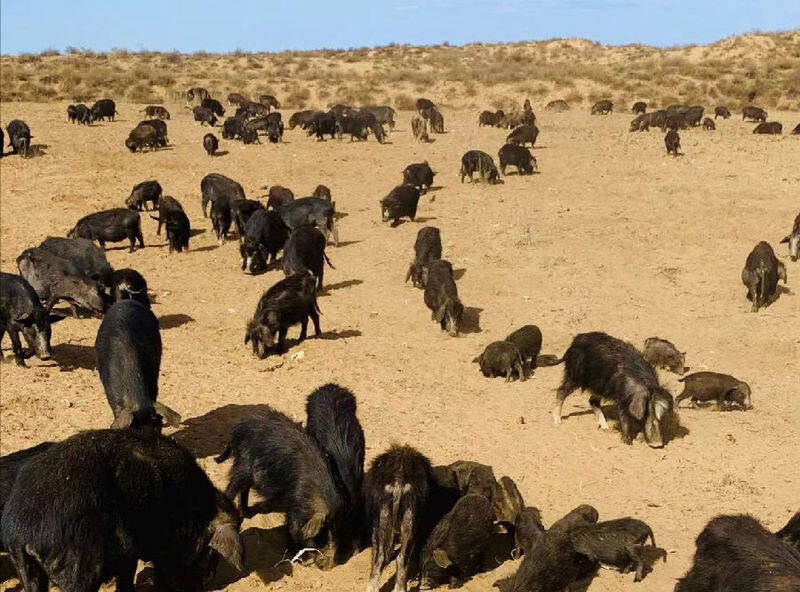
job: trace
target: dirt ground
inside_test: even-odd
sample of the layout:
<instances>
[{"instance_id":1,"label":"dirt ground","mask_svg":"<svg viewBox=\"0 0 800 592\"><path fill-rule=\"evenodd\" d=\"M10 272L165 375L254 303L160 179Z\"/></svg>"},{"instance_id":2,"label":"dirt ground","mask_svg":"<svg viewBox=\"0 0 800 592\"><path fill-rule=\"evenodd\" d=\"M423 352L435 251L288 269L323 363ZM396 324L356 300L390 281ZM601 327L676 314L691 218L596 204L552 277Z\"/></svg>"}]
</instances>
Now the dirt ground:
<instances>
[{"instance_id":1,"label":"dirt ground","mask_svg":"<svg viewBox=\"0 0 800 592\"><path fill-rule=\"evenodd\" d=\"M168 432L192 450L218 486L225 486L227 466L213 463L233 422L265 403L303 420L305 396L324 382L337 381L357 394L369 461L394 441L412 443L438 464L466 458L493 465L496 476L510 475L549 524L580 503L593 503L603 520L631 514L648 522L669 558L636 586L632 576L601 569L589 592L667 592L690 566L696 534L716 514L750 512L774 530L798 510L800 435L800 321L798 302L800 263L792 263L779 240L788 233L799 206L798 137L753 136L751 123L718 120L716 132L681 131L683 157L667 158L661 132L628 133L629 113L593 118L585 110L556 114L534 107L539 117L538 176L507 176L502 186L459 184L460 156L470 148L496 155L507 132L477 126L477 112L444 112L447 131L429 144L414 144L406 111L387 144L313 140L299 130L285 132L284 143L249 146L221 140L222 156L207 157L200 141L205 132L180 105L168 105L170 149L130 155L121 143L140 118L138 105L120 104L118 121L85 127L67 123L64 104L2 104L2 123L22 117L46 154L32 159L3 158L0 173L0 258L3 271L16 272L16 255L50 235L64 235L83 214L123 205L134 183L154 178L184 205L195 231L188 253L171 255L146 213L142 221L147 248L130 255L120 242L107 252L113 267L135 267L148 279L164 345L159 399L183 414L184 425ZM488 344L527 322L539 325L544 335L543 353L561 354L578 332L601 330L639 345L654 334L678 344L692 369L731 373L752 385L754 409L746 412L681 409L682 434L661 450L621 443L619 433L598 431L585 394L575 393L564 406L565 422L555 428L550 413L562 368L540 368L526 383L484 378L471 360ZM326 269L326 289L319 299L323 336L292 345L286 355L258 361L243 342L244 328L262 292L284 276L278 268L253 277L241 272L236 239L219 247L200 208L200 179L212 171L238 179L251 199L264 194L260 187L279 183L307 196L319 182L330 186L339 212L340 246L327 248L335 269ZM109 427L112 417L95 369L93 346L99 320L68 319L53 327L54 361L31 360L27 370L12 364L8 339L3 344L1 449L5 453L88 429ZM248 558L246 576L221 567L215 587L233 592L261 589L362 591L367 583L369 551L330 571L276 565L284 550L280 516L261 516L243 523ZM441 228L445 257L453 263L468 326L464 335L451 339L432 322L420 291L403 282L417 231L426 224ZM747 254L759 240L768 240L788 267L788 289L767 309L752 314L739 276ZM417 219L394 228L381 222L378 201L400 182L403 167L426 158L437 172L435 189L421 199ZM489 590L493 581L516 570L509 560L495 570L475 577L464 590ZM675 375L660 371L661 380L675 396L683 389ZM772 113L788 133L800 114ZM17 585L2 558L3 588Z\"/></svg>"}]
</instances>

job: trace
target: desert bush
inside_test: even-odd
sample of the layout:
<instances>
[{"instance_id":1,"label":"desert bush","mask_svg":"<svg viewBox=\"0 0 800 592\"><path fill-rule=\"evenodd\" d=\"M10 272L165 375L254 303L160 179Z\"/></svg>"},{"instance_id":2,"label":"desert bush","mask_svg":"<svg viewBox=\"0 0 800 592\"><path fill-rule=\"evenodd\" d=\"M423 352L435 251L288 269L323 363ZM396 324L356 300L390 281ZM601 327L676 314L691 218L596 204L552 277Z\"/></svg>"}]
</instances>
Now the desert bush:
<instances>
[{"instance_id":1,"label":"desert bush","mask_svg":"<svg viewBox=\"0 0 800 592\"><path fill-rule=\"evenodd\" d=\"M415 99L409 95L405 93L401 93L394 96L394 107L399 110L415 110Z\"/></svg>"}]
</instances>

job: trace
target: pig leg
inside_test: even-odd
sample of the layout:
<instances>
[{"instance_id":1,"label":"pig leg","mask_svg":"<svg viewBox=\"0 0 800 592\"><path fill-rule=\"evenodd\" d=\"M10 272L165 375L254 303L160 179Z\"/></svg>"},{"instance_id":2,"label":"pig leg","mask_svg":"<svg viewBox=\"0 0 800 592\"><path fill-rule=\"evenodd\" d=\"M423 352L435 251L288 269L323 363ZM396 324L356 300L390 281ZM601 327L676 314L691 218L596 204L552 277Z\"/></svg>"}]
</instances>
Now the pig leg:
<instances>
[{"instance_id":1,"label":"pig leg","mask_svg":"<svg viewBox=\"0 0 800 592\"><path fill-rule=\"evenodd\" d=\"M639 582L644 578L646 566L642 554L642 545L628 545L626 549L631 563L636 569L636 574L634 578L634 582Z\"/></svg>"},{"instance_id":2,"label":"pig leg","mask_svg":"<svg viewBox=\"0 0 800 592\"><path fill-rule=\"evenodd\" d=\"M0 345L2 342L2 340L6 332L6 331L5 327L0 327ZM0 361L4 359L3 353L2 355L2 351L0 348Z\"/></svg>"},{"instance_id":3,"label":"pig leg","mask_svg":"<svg viewBox=\"0 0 800 592\"><path fill-rule=\"evenodd\" d=\"M685 400L685 399L690 397L690 393L689 393L687 388L684 385L684 390L676 397L675 402L675 408L677 409L681 401Z\"/></svg>"},{"instance_id":4,"label":"pig leg","mask_svg":"<svg viewBox=\"0 0 800 592\"><path fill-rule=\"evenodd\" d=\"M407 588L408 569L413 543L411 539L414 526L414 518L411 508L407 508L403 515L400 526L400 539L401 545L397 556L396 565L396 572L394 588L394 592L406 592Z\"/></svg>"},{"instance_id":5,"label":"pig leg","mask_svg":"<svg viewBox=\"0 0 800 592\"><path fill-rule=\"evenodd\" d=\"M301 330L299 338L299 341L302 341L306 339L307 335L308 317L305 317L301 322Z\"/></svg>"},{"instance_id":6,"label":"pig leg","mask_svg":"<svg viewBox=\"0 0 800 592\"><path fill-rule=\"evenodd\" d=\"M28 554L20 547L8 549L10 557L18 573L25 592L48 592L48 577L38 562L32 556Z\"/></svg>"},{"instance_id":7,"label":"pig leg","mask_svg":"<svg viewBox=\"0 0 800 592\"><path fill-rule=\"evenodd\" d=\"M567 376L565 376L563 381L557 392L556 404L553 410L553 420L555 425L561 424L561 413L564 401L578 386Z\"/></svg>"},{"instance_id":8,"label":"pig leg","mask_svg":"<svg viewBox=\"0 0 800 592\"><path fill-rule=\"evenodd\" d=\"M277 353L283 353L286 349L285 340L286 342L287 329L288 328L284 327L279 330L279 336L278 343L276 349Z\"/></svg>"},{"instance_id":9,"label":"pig leg","mask_svg":"<svg viewBox=\"0 0 800 592\"><path fill-rule=\"evenodd\" d=\"M9 331L9 335L12 344L12 348L17 365L25 367L25 356L18 332L14 330Z\"/></svg>"},{"instance_id":10,"label":"pig leg","mask_svg":"<svg viewBox=\"0 0 800 592\"><path fill-rule=\"evenodd\" d=\"M597 423L599 428L607 431L609 428L603 413L601 406L601 399L597 397L592 396L589 400L590 405L595 414ZM622 414L619 415L622 417Z\"/></svg>"},{"instance_id":11,"label":"pig leg","mask_svg":"<svg viewBox=\"0 0 800 592\"><path fill-rule=\"evenodd\" d=\"M319 337L322 334L319 322L319 316L316 310L312 309L309 314L311 318L314 325L315 331L315 336Z\"/></svg>"},{"instance_id":12,"label":"pig leg","mask_svg":"<svg viewBox=\"0 0 800 592\"><path fill-rule=\"evenodd\" d=\"M388 556L393 550L393 528L390 522L390 509L387 504L383 504L380 509L380 513L378 519L378 523L373 525L372 538L372 562L370 576L370 580L367 586L367 592L378 592L380 587L380 578L383 570L388 562Z\"/></svg>"},{"instance_id":13,"label":"pig leg","mask_svg":"<svg viewBox=\"0 0 800 592\"><path fill-rule=\"evenodd\" d=\"M240 501L240 511L244 517L248 517L252 516L252 511L248 506L249 489L253 485L252 480L249 475L244 475L238 472L234 472L228 485L225 492L228 497L233 501L238 493Z\"/></svg>"}]
</instances>

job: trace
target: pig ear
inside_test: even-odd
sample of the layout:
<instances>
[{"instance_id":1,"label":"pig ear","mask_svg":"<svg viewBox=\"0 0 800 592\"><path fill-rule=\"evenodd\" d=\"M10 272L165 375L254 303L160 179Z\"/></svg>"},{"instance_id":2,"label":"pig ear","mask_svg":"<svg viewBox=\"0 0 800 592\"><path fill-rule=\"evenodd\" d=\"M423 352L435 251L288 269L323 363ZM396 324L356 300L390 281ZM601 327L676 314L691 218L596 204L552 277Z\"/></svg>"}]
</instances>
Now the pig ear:
<instances>
[{"instance_id":1,"label":"pig ear","mask_svg":"<svg viewBox=\"0 0 800 592\"><path fill-rule=\"evenodd\" d=\"M231 522L217 526L208 545L216 551L230 563L240 571L244 570L244 549L240 535L235 526Z\"/></svg>"},{"instance_id":2,"label":"pig ear","mask_svg":"<svg viewBox=\"0 0 800 592\"><path fill-rule=\"evenodd\" d=\"M787 236L783 238L780 242L781 244L784 243L788 243L790 239L790 236L787 235Z\"/></svg>"},{"instance_id":3,"label":"pig ear","mask_svg":"<svg viewBox=\"0 0 800 592\"><path fill-rule=\"evenodd\" d=\"M302 528L301 531L303 538L307 540L315 538L321 530L324 524L326 516L326 513L321 512L317 512L310 518Z\"/></svg>"},{"instance_id":4,"label":"pig ear","mask_svg":"<svg viewBox=\"0 0 800 592\"><path fill-rule=\"evenodd\" d=\"M437 566L443 569L447 569L452 563L447 554L444 550L438 548L433 551L433 559Z\"/></svg>"},{"instance_id":5,"label":"pig ear","mask_svg":"<svg viewBox=\"0 0 800 592\"><path fill-rule=\"evenodd\" d=\"M632 393L630 403L628 407L630 412L636 419L640 421L644 419L648 405L648 399L650 394L646 388L641 385L630 380L627 380L626 390Z\"/></svg>"}]
</instances>

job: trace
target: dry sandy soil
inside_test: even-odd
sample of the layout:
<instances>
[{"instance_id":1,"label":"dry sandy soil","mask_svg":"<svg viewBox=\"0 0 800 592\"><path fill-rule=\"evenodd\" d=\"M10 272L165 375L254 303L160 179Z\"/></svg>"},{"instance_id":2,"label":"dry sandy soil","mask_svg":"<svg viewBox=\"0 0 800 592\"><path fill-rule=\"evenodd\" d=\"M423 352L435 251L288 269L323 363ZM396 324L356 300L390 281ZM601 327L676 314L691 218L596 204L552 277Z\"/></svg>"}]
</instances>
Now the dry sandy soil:
<instances>
[{"instance_id":1,"label":"dry sandy soil","mask_svg":"<svg viewBox=\"0 0 800 592\"><path fill-rule=\"evenodd\" d=\"M302 420L306 394L326 381L336 381L356 392L370 460L394 441L412 443L438 464L468 458L493 465L496 475L515 478L528 504L540 507L547 525L581 502L595 504L604 520L629 514L647 521L669 556L638 586L631 576L601 569L589 591L669 591L690 565L696 536L708 520L719 513L752 512L769 528L779 528L798 507L800 445L798 263L791 263L780 240L789 230L799 205L798 137L752 136L754 124L719 120L717 132L682 131L683 157L666 157L661 132L628 134L629 113L593 118L584 110L555 115L539 108L538 176L507 176L503 186L458 183L459 157L470 148L497 154L506 132L476 125L477 113L444 111L448 131L426 146L413 143L406 111L388 144L315 141L299 130L287 131L282 145L247 146L222 140L223 155L211 159L201 148L202 128L178 105L167 106L177 117L169 122L170 149L130 155L122 145L142 106L121 103L119 121L85 128L65 122L65 104L3 104L1 120L26 119L46 156L2 159L2 270L16 272L15 256L49 235L64 235L81 215L122 204L134 183L154 177L185 206L196 232L189 253L169 255L150 218L142 219L147 248L130 254L119 243L107 253L112 266L137 268L149 281L164 343L160 399L183 414L184 424L170 434L190 448L218 486L225 487L227 466L213 463L233 421L266 403ZM470 361L488 344L525 323L536 323L544 333L544 352L561 354L578 332L601 330L637 344L656 334L686 350L690 369L729 372L752 384L754 409L745 413L681 409L682 435L660 450L621 443L619 433L598 431L585 393L567 399L564 423L554 428L550 413L562 369L541 367L526 383L484 378ZM323 337L292 345L288 354L259 361L243 343L244 327L263 291L284 276L278 269L255 277L240 272L236 240L219 247L200 209L199 180L211 171L237 179L252 198L264 184L284 184L303 196L320 183L330 186L339 211L340 246L327 249L333 263L321 298ZM53 327L54 360L19 368L7 359L2 365L2 453L110 424L112 417L95 369L93 346L99 320L69 319ZM246 576L221 568L215 588L236 592L266 588L362 591L367 581L369 551L326 573L313 568L274 569L285 548L280 516L259 516L243 524L248 556ZM445 256L456 268L459 293L467 309L468 331L451 339L432 322L421 292L403 283L416 233L426 224L441 228ZM789 288L769 307L753 315L739 276L746 256L759 239L769 241L788 268ZM438 172L435 189L421 200L417 220L392 228L380 221L378 202L400 180L403 167L426 158ZM514 572L516 564L512 560L466 584L465 590L488 590L495 579ZM771 115L791 130L800 115L782 112ZM674 395L682 390L674 374L659 373ZM5 588L17 584L2 559Z\"/></svg>"}]
</instances>

